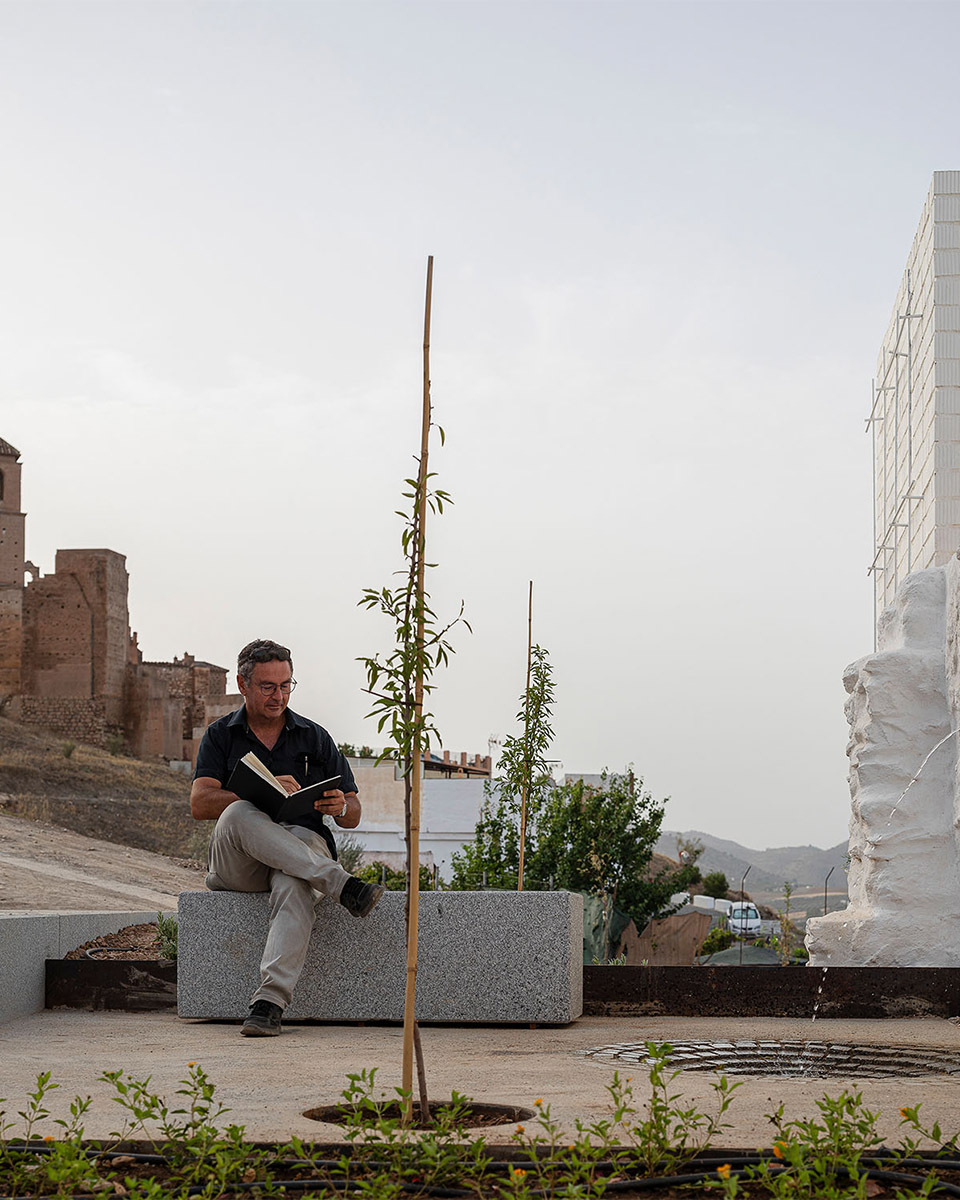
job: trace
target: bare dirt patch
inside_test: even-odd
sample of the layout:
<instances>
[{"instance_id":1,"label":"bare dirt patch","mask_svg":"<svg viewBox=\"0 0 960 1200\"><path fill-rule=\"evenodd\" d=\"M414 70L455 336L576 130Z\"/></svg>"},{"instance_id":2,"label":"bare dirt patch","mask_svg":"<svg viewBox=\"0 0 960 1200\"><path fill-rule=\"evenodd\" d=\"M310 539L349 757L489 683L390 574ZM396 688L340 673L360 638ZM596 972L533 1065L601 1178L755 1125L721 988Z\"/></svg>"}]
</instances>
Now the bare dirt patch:
<instances>
[{"instance_id":1,"label":"bare dirt patch","mask_svg":"<svg viewBox=\"0 0 960 1200\"><path fill-rule=\"evenodd\" d=\"M79 911L173 910L179 891L203 888L206 844L213 825L192 821L188 805L189 780L162 763L126 758L90 746L72 745L60 737L0 718L0 909Z\"/></svg>"},{"instance_id":2,"label":"bare dirt patch","mask_svg":"<svg viewBox=\"0 0 960 1200\"><path fill-rule=\"evenodd\" d=\"M197 863L78 834L53 825L10 815L0 810L0 910L115 911L174 911L179 891L203 889L205 868Z\"/></svg>"}]
</instances>

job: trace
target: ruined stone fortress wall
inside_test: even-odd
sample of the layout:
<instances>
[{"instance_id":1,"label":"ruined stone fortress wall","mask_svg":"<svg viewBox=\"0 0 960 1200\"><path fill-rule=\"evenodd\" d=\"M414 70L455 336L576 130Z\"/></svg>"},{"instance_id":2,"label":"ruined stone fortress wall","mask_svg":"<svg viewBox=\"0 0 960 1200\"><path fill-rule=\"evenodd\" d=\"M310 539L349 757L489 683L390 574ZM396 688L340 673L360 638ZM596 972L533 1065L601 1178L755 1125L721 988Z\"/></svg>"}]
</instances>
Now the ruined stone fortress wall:
<instances>
[{"instance_id":1,"label":"ruined stone fortress wall","mask_svg":"<svg viewBox=\"0 0 960 1200\"><path fill-rule=\"evenodd\" d=\"M20 721L49 728L73 740L103 746L119 735L135 754L193 761L201 735L209 721L239 706L240 696L226 694L227 669L195 660L189 653L168 663L145 663L129 624L126 556L109 549L59 549L56 554L54 573L44 576L24 558L25 515L20 511L20 452L0 438L0 706Z\"/></svg>"},{"instance_id":2,"label":"ruined stone fortress wall","mask_svg":"<svg viewBox=\"0 0 960 1200\"><path fill-rule=\"evenodd\" d=\"M24 593L23 692L39 697L100 696L115 710L111 715L119 721L130 642L127 611L128 578L124 556L110 550L57 550L55 574L29 582Z\"/></svg>"},{"instance_id":3,"label":"ruined stone fortress wall","mask_svg":"<svg viewBox=\"0 0 960 1200\"><path fill-rule=\"evenodd\" d=\"M19 718L23 723L50 729L73 741L101 747L105 745L108 726L106 707L101 699L76 699L60 697L40 697L25 695L20 698Z\"/></svg>"}]
</instances>

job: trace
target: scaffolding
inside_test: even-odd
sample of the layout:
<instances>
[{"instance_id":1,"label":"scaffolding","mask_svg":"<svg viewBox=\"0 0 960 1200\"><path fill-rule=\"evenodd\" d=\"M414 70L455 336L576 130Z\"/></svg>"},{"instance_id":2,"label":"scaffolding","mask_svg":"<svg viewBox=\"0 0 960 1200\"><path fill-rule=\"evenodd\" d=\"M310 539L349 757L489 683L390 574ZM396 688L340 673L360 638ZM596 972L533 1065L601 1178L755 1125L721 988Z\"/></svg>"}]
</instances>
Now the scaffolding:
<instances>
[{"instance_id":1,"label":"scaffolding","mask_svg":"<svg viewBox=\"0 0 960 1200\"><path fill-rule=\"evenodd\" d=\"M923 315L913 311L913 294L911 272L908 268L906 275L905 311L896 313L892 348L883 345L880 382L873 380L871 412L865 424L872 437L873 467L873 520L874 558L867 572L873 578L875 622L874 645L876 650L876 619L884 606L883 600L891 574L894 588L902 581L898 573L900 563L905 556L907 575L913 570L914 505L925 497L917 492L913 469L913 345L912 322ZM900 470L902 421L905 425L906 439L904 470Z\"/></svg>"}]
</instances>

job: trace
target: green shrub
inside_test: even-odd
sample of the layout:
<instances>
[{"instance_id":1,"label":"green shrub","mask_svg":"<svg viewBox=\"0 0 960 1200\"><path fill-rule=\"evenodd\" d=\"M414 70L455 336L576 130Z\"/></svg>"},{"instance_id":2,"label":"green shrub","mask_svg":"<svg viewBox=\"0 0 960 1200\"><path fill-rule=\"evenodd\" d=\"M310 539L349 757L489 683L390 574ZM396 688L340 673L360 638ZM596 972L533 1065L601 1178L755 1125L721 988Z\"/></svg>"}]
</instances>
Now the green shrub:
<instances>
[{"instance_id":1,"label":"green shrub","mask_svg":"<svg viewBox=\"0 0 960 1200\"><path fill-rule=\"evenodd\" d=\"M166 916L158 911L157 916L158 933L157 937L160 953L163 958L175 961L177 957L178 947L178 927L177 920L172 916Z\"/></svg>"},{"instance_id":2,"label":"green shrub","mask_svg":"<svg viewBox=\"0 0 960 1200\"><path fill-rule=\"evenodd\" d=\"M710 930L701 947L701 955L709 955L727 949L736 939L731 931L723 929L718 926Z\"/></svg>"},{"instance_id":3,"label":"green shrub","mask_svg":"<svg viewBox=\"0 0 960 1200\"><path fill-rule=\"evenodd\" d=\"M76 749L76 742L68 741L62 744L62 753L64 758L69 759Z\"/></svg>"},{"instance_id":4,"label":"green shrub","mask_svg":"<svg viewBox=\"0 0 960 1200\"><path fill-rule=\"evenodd\" d=\"M364 882L378 884L382 882L388 891L406 891L406 870L395 870L379 862L375 862L359 869L355 873L356 877ZM419 886L421 891L433 890L433 874L427 866L420 864L420 881Z\"/></svg>"},{"instance_id":5,"label":"green shrub","mask_svg":"<svg viewBox=\"0 0 960 1200\"><path fill-rule=\"evenodd\" d=\"M717 899L725 898L729 889L727 878L723 872L718 871L707 874L703 879L704 895Z\"/></svg>"},{"instance_id":6,"label":"green shrub","mask_svg":"<svg viewBox=\"0 0 960 1200\"><path fill-rule=\"evenodd\" d=\"M356 875L361 866L362 859L364 852L364 845L349 831L338 836L337 841L338 860L340 864L348 873Z\"/></svg>"}]
</instances>

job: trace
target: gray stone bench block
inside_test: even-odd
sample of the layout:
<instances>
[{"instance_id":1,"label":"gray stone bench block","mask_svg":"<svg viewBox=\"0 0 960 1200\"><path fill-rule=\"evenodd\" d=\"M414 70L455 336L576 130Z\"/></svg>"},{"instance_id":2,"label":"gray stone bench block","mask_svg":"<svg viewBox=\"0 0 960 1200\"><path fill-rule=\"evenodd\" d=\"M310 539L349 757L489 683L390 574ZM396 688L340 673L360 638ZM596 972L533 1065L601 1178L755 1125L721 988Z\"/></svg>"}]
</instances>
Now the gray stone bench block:
<instances>
[{"instance_id":1,"label":"gray stone bench block","mask_svg":"<svg viewBox=\"0 0 960 1200\"><path fill-rule=\"evenodd\" d=\"M569 1023L582 1014L582 896L565 892L479 892L421 892L417 988L417 1018L424 1022ZM388 892L367 920L353 919L339 904L324 898L319 902L306 965L286 1016L334 1021L402 1020L405 977L404 893ZM266 893L182 892L179 898L178 1013L187 1018L242 1019L259 981L259 962L267 932L270 899Z\"/></svg>"}]
</instances>

